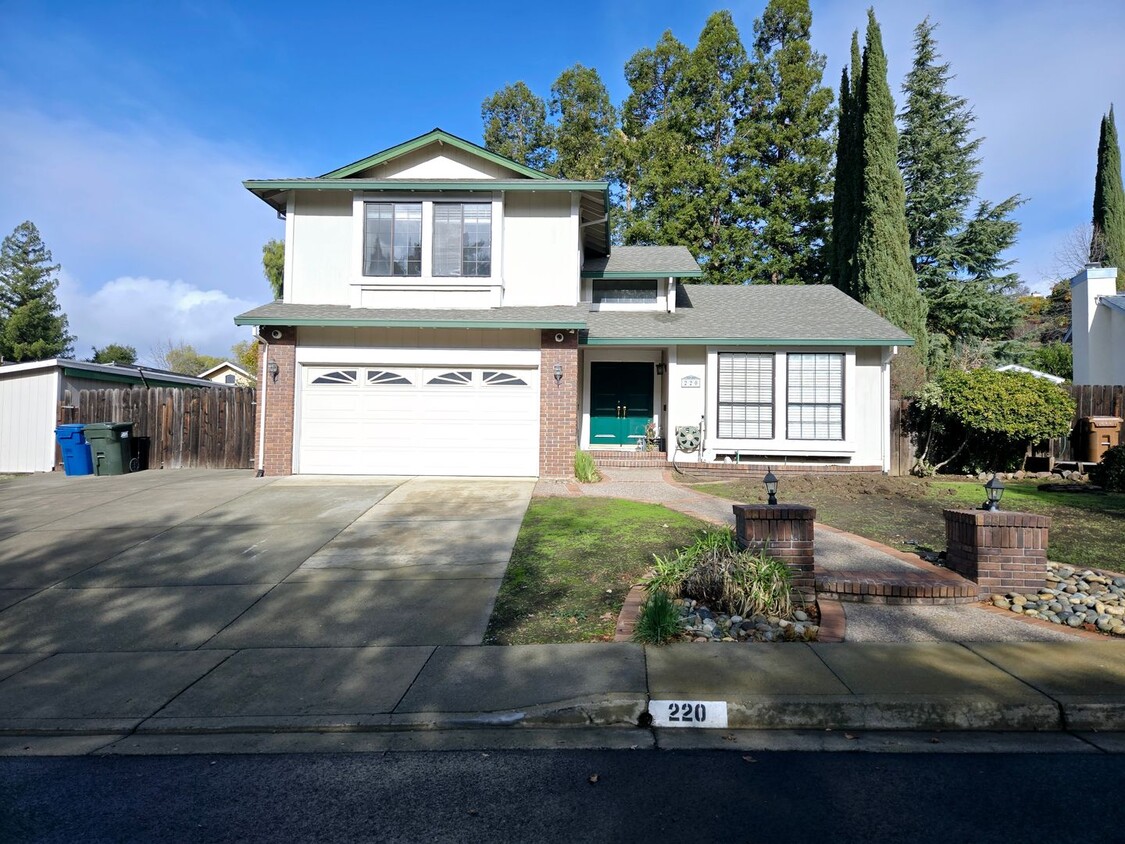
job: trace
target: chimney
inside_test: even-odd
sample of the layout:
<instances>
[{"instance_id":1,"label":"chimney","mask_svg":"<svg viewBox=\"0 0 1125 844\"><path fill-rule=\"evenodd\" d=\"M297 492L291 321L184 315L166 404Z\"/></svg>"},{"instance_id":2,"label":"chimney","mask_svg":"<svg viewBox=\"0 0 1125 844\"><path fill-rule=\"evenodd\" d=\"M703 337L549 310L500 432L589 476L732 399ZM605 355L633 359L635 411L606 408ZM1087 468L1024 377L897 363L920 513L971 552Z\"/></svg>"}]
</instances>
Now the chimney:
<instances>
[{"instance_id":1,"label":"chimney","mask_svg":"<svg viewBox=\"0 0 1125 844\"><path fill-rule=\"evenodd\" d=\"M1110 317L1105 308L1098 308L1098 301L1103 297L1116 295L1117 268L1089 265L1071 279L1072 345L1074 363L1073 384L1112 384L1112 360L1110 352L1109 323Z\"/></svg>"}]
</instances>

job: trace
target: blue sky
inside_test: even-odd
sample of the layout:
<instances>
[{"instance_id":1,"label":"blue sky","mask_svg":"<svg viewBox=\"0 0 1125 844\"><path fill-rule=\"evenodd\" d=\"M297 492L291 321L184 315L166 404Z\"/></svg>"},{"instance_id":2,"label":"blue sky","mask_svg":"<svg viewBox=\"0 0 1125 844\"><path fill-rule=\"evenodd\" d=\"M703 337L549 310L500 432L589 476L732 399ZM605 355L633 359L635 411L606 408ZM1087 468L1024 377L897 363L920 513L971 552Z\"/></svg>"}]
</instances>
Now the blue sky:
<instances>
[{"instance_id":1,"label":"blue sky","mask_svg":"<svg viewBox=\"0 0 1125 844\"><path fill-rule=\"evenodd\" d=\"M764 3L634 2L505 3L173 2L0 2L0 234L33 219L63 270L60 298L82 357L108 341L133 344L144 357L161 342L191 341L199 351L222 354L247 331L233 327L232 316L269 298L260 267L260 246L284 231L271 210L240 187L242 179L316 175L436 127L480 141L480 101L507 83L523 80L544 97L558 72L578 62L598 68L617 102L627 94L621 68L634 51L654 44L666 28L692 46L711 11L730 8L747 44ZM911 59L913 27L927 14L939 22L938 45L957 76L951 88L971 101L984 142L982 196L996 201L1017 192L1030 199L1018 214L1024 230L1012 256L1026 284L1041 290L1049 283L1063 239L1089 219L1099 118L1111 101L1125 104L1125 3L1109 0L1068 3L1006 0L898 2L877 5L895 96ZM813 45L827 56L826 82L835 89L853 29L864 27L867 1L813 0Z\"/></svg>"}]
</instances>

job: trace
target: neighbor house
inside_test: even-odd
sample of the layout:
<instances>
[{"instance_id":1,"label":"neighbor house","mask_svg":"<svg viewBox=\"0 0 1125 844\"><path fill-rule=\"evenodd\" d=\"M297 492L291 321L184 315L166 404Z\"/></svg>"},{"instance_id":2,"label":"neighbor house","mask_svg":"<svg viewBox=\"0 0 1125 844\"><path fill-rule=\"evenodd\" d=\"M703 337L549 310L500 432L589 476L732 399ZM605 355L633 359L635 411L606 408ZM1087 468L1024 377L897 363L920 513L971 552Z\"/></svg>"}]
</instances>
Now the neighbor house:
<instances>
[{"instance_id":1,"label":"neighbor house","mask_svg":"<svg viewBox=\"0 0 1125 844\"><path fill-rule=\"evenodd\" d=\"M0 365L0 472L44 472L59 467L55 444L55 429L62 405L77 404L79 391L137 387L214 387L210 381L137 365L101 364L65 359L51 359L42 361ZM83 421L120 422L118 418Z\"/></svg>"},{"instance_id":2,"label":"neighbor house","mask_svg":"<svg viewBox=\"0 0 1125 844\"><path fill-rule=\"evenodd\" d=\"M1116 289L1117 267L1087 267L1071 280L1071 306L1072 316L1071 333L1073 357L1073 383L1080 385L1125 385L1125 294L1118 294Z\"/></svg>"},{"instance_id":3,"label":"neighbor house","mask_svg":"<svg viewBox=\"0 0 1125 844\"><path fill-rule=\"evenodd\" d=\"M701 268L684 246L611 246L608 183L553 178L437 129L320 177L248 181L244 185L285 218L284 298L240 315L235 323L253 326L261 341L259 467L266 473L571 476L576 449L636 450L652 446L678 461L829 464L881 472L889 467L889 363L898 346L913 343L909 336L832 286L701 285Z\"/></svg>"},{"instance_id":4,"label":"neighbor house","mask_svg":"<svg viewBox=\"0 0 1125 844\"><path fill-rule=\"evenodd\" d=\"M223 361L201 373L197 377L219 384L230 386L252 386L254 382L254 376L241 367L229 361Z\"/></svg>"}]
</instances>

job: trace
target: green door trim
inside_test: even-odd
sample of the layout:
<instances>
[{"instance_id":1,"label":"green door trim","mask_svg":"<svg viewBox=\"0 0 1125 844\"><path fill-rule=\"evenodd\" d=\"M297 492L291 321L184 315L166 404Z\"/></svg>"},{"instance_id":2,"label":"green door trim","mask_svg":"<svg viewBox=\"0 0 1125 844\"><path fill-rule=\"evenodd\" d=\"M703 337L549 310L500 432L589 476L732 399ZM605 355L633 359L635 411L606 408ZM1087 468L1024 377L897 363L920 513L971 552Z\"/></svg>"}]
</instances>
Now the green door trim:
<instances>
[{"instance_id":1,"label":"green door trim","mask_svg":"<svg viewBox=\"0 0 1125 844\"><path fill-rule=\"evenodd\" d=\"M637 446L643 442L646 428L654 415L654 362L593 361L590 365L590 447L608 447Z\"/></svg>"}]
</instances>

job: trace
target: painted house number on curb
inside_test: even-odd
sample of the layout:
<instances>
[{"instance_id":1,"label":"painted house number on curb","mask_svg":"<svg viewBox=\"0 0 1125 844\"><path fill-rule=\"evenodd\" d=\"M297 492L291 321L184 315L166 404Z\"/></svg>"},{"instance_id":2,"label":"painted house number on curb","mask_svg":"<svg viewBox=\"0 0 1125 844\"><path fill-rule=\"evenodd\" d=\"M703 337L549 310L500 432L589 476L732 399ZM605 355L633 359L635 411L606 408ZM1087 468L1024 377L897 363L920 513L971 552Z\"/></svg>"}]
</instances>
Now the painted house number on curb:
<instances>
[{"instance_id":1,"label":"painted house number on curb","mask_svg":"<svg viewBox=\"0 0 1125 844\"><path fill-rule=\"evenodd\" d=\"M727 701L670 700L652 700L649 705L649 714L653 717L652 726L661 727L728 728Z\"/></svg>"}]
</instances>

